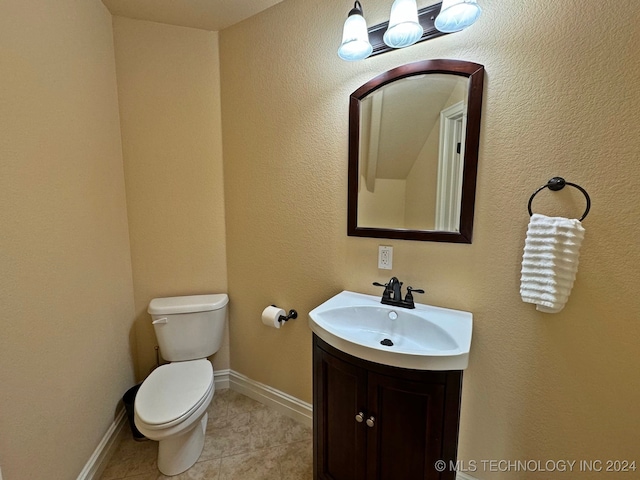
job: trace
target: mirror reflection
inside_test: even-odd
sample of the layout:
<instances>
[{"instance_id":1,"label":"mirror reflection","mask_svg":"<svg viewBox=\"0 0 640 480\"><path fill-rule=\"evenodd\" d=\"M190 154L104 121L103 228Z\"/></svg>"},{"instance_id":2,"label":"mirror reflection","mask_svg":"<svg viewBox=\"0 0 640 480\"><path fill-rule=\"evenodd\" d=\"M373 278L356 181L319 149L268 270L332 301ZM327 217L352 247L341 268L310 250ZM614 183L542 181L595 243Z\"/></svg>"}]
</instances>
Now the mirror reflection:
<instances>
[{"instance_id":1,"label":"mirror reflection","mask_svg":"<svg viewBox=\"0 0 640 480\"><path fill-rule=\"evenodd\" d=\"M359 181L358 190L358 226L365 227L422 230L459 231L459 223L464 151L464 133L466 129L468 78L453 75L437 74L405 77L386 85L363 98L360 104Z\"/></svg>"},{"instance_id":2,"label":"mirror reflection","mask_svg":"<svg viewBox=\"0 0 640 480\"><path fill-rule=\"evenodd\" d=\"M484 70L483 65L459 60L429 60L401 66L380 75L357 89L350 97L349 153L348 235L358 236L466 243L471 244Z\"/></svg>"}]
</instances>

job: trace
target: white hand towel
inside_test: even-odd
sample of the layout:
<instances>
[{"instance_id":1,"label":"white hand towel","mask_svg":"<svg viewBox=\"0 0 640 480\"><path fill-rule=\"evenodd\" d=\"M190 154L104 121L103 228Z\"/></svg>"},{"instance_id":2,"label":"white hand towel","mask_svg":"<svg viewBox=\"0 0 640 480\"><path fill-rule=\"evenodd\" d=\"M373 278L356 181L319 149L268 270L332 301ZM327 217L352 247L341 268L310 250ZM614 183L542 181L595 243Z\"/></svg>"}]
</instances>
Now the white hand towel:
<instances>
[{"instance_id":1,"label":"white hand towel","mask_svg":"<svg viewBox=\"0 0 640 480\"><path fill-rule=\"evenodd\" d=\"M563 309L571 292L578 268L579 252L584 236L585 231L579 220L560 217L549 217L538 214L533 214L529 223L525 242L521 274L521 283L520 292L523 302L536 304L537 310L547 313L557 313Z\"/></svg>"}]
</instances>

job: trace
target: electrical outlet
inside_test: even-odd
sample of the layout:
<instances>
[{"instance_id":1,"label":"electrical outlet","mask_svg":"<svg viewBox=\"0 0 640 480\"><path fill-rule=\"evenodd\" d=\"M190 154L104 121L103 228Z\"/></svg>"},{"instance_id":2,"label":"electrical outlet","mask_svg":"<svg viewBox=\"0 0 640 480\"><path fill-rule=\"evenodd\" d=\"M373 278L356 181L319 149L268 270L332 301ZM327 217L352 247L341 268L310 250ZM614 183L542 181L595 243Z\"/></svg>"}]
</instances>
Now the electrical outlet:
<instances>
[{"instance_id":1,"label":"electrical outlet","mask_svg":"<svg viewBox=\"0 0 640 480\"><path fill-rule=\"evenodd\" d=\"M384 269L391 270L392 268L393 246L385 246L379 245L378 262L378 269Z\"/></svg>"}]
</instances>

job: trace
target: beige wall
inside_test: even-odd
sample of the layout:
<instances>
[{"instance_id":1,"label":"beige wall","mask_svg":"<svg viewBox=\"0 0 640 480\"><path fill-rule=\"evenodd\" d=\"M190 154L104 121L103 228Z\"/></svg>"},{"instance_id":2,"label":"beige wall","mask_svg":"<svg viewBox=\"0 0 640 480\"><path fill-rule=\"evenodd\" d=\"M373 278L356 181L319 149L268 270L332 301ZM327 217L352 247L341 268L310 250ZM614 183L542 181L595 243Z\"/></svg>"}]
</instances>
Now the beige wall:
<instances>
[{"instance_id":1,"label":"beige wall","mask_svg":"<svg viewBox=\"0 0 640 480\"><path fill-rule=\"evenodd\" d=\"M136 318L138 364L137 377L143 380L155 363L155 336L147 309L150 300L155 297L222 292L227 292L224 201L223 193L218 50L218 33L124 18L115 16L113 22L128 213L129 217ZM214 369L229 368L228 338L214 358Z\"/></svg>"},{"instance_id":2,"label":"beige wall","mask_svg":"<svg viewBox=\"0 0 640 480\"><path fill-rule=\"evenodd\" d=\"M341 27L350 6L342 1L286 1L221 33L222 110L223 121L229 291L235 300L231 313L231 366L237 371L309 402L311 398L311 333L307 325L307 311L342 289L379 293L370 282L387 280L391 273L426 291L425 302L474 312L475 325L470 365L465 374L460 445L462 459L637 458L640 393L638 372L640 327L639 266L640 168L638 57L640 4L631 0L616 2L506 2L483 0L484 15L472 29L357 63L345 63L336 56ZM474 236L472 245L350 238L346 236L348 97L359 85L391 67L426 58L459 58L485 64L486 70ZM519 274L530 193L556 174L583 185L593 197L593 210L584 223L587 232L574 291L564 312L544 315L519 299ZM579 195L545 193L534 201L535 210L551 214L580 215L584 204ZM277 331L260 325L260 311L270 303L299 310L300 318ZM371 0L364 8L371 24L388 19L388 0ZM377 245L394 245L394 270L377 271ZM481 479L528 479L527 473L475 473ZM565 478L567 474L547 474L544 478ZM580 478L601 478L585 472Z\"/></svg>"},{"instance_id":3,"label":"beige wall","mask_svg":"<svg viewBox=\"0 0 640 480\"><path fill-rule=\"evenodd\" d=\"M111 20L111 16L100 2L4 0L0 5L0 268L0 303L2 314L0 341L0 463L5 480L76 478L113 420L121 396L133 384L132 333L134 310Z\"/></svg>"}]
</instances>

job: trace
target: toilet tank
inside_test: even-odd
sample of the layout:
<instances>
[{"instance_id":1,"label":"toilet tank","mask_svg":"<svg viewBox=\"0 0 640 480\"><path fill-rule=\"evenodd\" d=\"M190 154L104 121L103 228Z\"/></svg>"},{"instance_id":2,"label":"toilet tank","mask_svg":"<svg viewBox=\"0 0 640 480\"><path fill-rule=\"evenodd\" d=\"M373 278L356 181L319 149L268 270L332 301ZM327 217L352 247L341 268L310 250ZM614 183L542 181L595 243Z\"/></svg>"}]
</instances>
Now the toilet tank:
<instances>
[{"instance_id":1,"label":"toilet tank","mask_svg":"<svg viewBox=\"0 0 640 480\"><path fill-rule=\"evenodd\" d=\"M152 299L149 305L148 312L151 316L162 357L169 361L181 361L205 358L217 352L221 345L226 323L228 298L227 294L211 294L160 298Z\"/></svg>"}]
</instances>

